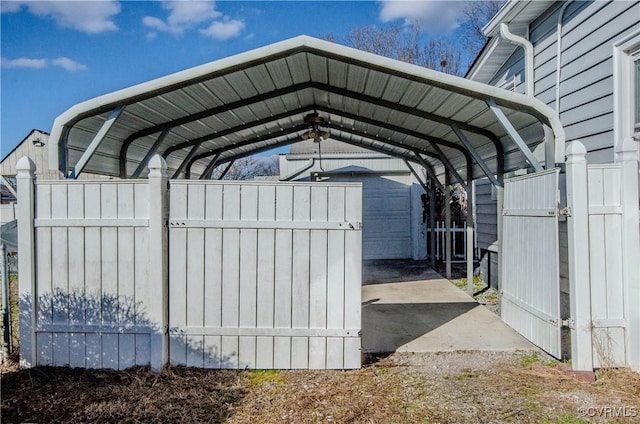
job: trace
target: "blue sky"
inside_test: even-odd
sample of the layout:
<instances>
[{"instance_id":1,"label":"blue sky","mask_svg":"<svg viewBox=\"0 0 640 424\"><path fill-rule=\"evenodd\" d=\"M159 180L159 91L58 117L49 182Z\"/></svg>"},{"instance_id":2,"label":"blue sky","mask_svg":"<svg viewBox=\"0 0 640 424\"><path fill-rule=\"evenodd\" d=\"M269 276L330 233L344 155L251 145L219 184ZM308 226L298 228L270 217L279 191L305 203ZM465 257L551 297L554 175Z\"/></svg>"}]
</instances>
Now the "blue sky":
<instances>
[{"instance_id":1,"label":"blue sky","mask_svg":"<svg viewBox=\"0 0 640 424\"><path fill-rule=\"evenodd\" d=\"M386 26L420 19L428 29L426 33L451 34L457 26L461 2L388 0L378 1L123 1L110 0L90 1L23 1L1 0L0 137L2 158L34 128L49 132L55 118L73 105L93 97L221 58L302 34L319 37L329 33L339 37L355 27L366 25Z\"/></svg>"}]
</instances>

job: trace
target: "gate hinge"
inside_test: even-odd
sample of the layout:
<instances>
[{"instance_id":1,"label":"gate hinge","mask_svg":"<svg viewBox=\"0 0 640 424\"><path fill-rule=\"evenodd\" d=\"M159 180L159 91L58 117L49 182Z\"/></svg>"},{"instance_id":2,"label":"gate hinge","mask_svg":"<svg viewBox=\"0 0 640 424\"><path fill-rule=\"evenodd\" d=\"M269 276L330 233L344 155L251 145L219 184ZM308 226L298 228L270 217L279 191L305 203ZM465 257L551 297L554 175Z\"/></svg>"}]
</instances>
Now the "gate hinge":
<instances>
[{"instance_id":1,"label":"gate hinge","mask_svg":"<svg viewBox=\"0 0 640 424\"><path fill-rule=\"evenodd\" d=\"M571 215L571 209L568 207L566 207L558 210L560 211L558 211L559 216L570 217Z\"/></svg>"},{"instance_id":2,"label":"gate hinge","mask_svg":"<svg viewBox=\"0 0 640 424\"><path fill-rule=\"evenodd\" d=\"M561 326L565 328L574 329L575 329L575 323L574 319L570 318L566 319L563 319L561 322Z\"/></svg>"}]
</instances>

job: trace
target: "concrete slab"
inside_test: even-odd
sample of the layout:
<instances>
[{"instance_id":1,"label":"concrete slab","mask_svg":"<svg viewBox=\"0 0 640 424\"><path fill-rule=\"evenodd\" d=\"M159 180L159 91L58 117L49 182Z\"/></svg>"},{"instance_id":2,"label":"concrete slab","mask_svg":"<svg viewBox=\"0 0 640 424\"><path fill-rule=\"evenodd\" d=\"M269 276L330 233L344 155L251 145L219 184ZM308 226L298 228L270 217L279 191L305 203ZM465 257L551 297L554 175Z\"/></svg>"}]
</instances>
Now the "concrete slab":
<instances>
[{"instance_id":1,"label":"concrete slab","mask_svg":"<svg viewBox=\"0 0 640 424\"><path fill-rule=\"evenodd\" d=\"M539 349L503 322L500 318L420 261L366 261L363 268L362 317L362 339L363 351L371 353L400 351L405 352L432 352L466 350L501 351Z\"/></svg>"}]
</instances>

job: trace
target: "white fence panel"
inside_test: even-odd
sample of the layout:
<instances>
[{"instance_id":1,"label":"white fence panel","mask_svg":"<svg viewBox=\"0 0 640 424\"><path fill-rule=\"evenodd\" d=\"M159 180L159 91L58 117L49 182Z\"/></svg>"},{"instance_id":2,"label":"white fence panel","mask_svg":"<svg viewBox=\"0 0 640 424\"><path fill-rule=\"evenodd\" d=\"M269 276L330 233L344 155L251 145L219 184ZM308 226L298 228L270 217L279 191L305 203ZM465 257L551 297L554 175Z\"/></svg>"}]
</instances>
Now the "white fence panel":
<instances>
[{"instance_id":1,"label":"white fence panel","mask_svg":"<svg viewBox=\"0 0 640 424\"><path fill-rule=\"evenodd\" d=\"M137 365L150 365L150 335L161 332L159 325L147 316L145 308L152 302L153 294L149 288L148 231L149 192L147 181L47 181L35 183L35 209L34 213L36 278L32 296L21 296L21 314L28 314L35 307L34 333L35 351L27 360L33 364L77 367L122 369Z\"/></svg>"},{"instance_id":2,"label":"white fence panel","mask_svg":"<svg viewBox=\"0 0 640 424\"><path fill-rule=\"evenodd\" d=\"M171 209L169 218L170 262L170 363L211 368L360 368L361 212L362 187L358 184L215 182L175 181L170 182Z\"/></svg>"},{"instance_id":3,"label":"white fence panel","mask_svg":"<svg viewBox=\"0 0 640 424\"><path fill-rule=\"evenodd\" d=\"M35 182L35 165L25 158L20 164L18 176L20 197L19 242L20 255L21 349L23 364L123 369L138 364L160 369L171 358L171 363L210 368L358 368L360 364L360 323L362 187L358 184L295 184L171 181L171 210L167 209L166 165L160 157L154 157L148 180Z\"/></svg>"},{"instance_id":4,"label":"white fence panel","mask_svg":"<svg viewBox=\"0 0 640 424\"><path fill-rule=\"evenodd\" d=\"M561 357L561 338L558 229L557 214L559 196L558 189L558 169L546 171L505 180L503 220L503 241L501 301L501 314L504 321L534 343L555 357Z\"/></svg>"},{"instance_id":5,"label":"white fence panel","mask_svg":"<svg viewBox=\"0 0 640 424\"><path fill-rule=\"evenodd\" d=\"M625 297L626 297L623 272L622 231L622 213L620 183L620 165L589 165L588 170L589 223L590 273L591 289L591 302L593 361L596 368L626 365L626 335Z\"/></svg>"}]
</instances>

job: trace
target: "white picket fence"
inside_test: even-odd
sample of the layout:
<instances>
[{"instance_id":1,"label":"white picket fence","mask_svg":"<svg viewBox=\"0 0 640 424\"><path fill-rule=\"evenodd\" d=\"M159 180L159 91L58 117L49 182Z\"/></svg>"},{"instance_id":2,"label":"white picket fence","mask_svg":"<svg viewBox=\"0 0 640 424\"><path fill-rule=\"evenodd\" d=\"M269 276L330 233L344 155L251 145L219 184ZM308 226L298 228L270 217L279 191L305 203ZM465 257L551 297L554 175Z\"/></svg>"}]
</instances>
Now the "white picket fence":
<instances>
[{"instance_id":1,"label":"white picket fence","mask_svg":"<svg viewBox=\"0 0 640 424\"><path fill-rule=\"evenodd\" d=\"M158 156L151 160L148 180L78 181L35 181L35 164L25 157L18 163L21 357L22 364L122 369L135 365L150 365L157 370L168 363L217 368L360 368L361 264L361 184L348 183L250 183L186 181L167 181L165 162Z\"/></svg>"},{"instance_id":2,"label":"white picket fence","mask_svg":"<svg viewBox=\"0 0 640 424\"><path fill-rule=\"evenodd\" d=\"M466 244L467 242L467 225L465 221L461 227L453 221L451 227L452 259L452 263L461 263L466 262L467 256ZM436 232L435 243L435 256L437 260L444 261L446 252L445 248L446 244L446 225L444 221L435 222L436 226L434 229L428 228L426 230L428 235L432 231ZM431 253L431 246L429 245L430 239L427 235L428 250L427 255L429 257ZM474 253L476 257L479 257L479 252L476 245L474 247ZM476 240L475 234L473 239Z\"/></svg>"}]
</instances>

